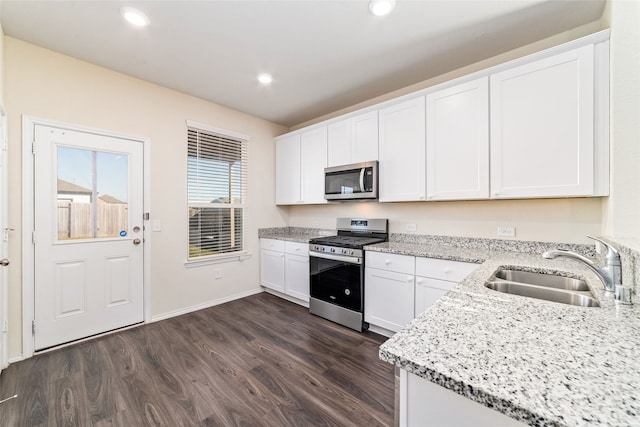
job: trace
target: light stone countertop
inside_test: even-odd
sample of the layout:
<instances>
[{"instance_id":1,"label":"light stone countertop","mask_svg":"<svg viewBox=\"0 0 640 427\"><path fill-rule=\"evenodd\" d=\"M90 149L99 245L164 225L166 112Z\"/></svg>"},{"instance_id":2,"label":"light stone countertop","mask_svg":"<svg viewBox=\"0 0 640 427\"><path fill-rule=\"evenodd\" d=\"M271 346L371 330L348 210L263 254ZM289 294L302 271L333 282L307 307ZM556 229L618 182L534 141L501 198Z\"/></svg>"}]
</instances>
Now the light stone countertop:
<instances>
[{"instance_id":1,"label":"light stone countertop","mask_svg":"<svg viewBox=\"0 0 640 427\"><path fill-rule=\"evenodd\" d=\"M335 235L336 231L335 230L315 229L311 228L289 227L282 227L278 228L265 228L257 230L259 238L267 238L279 240L290 241L300 243L309 243L310 239L318 237Z\"/></svg>"},{"instance_id":2,"label":"light stone countertop","mask_svg":"<svg viewBox=\"0 0 640 427\"><path fill-rule=\"evenodd\" d=\"M477 257L487 259L476 270L434 305L380 347L381 359L521 421L534 426L640 426L640 305L625 306L617 304L610 293L605 293L599 280L590 270L577 261L565 258L546 260L539 255L486 250L476 253ZM485 287L484 283L498 268L514 267L531 271L541 271L581 277L587 281L601 303L601 307L578 307L496 292ZM458 257L454 253L457 248L440 248L447 260L471 261L475 258L471 249L461 249ZM380 249L421 256L436 256L429 248L411 253L402 244L390 243Z\"/></svg>"}]
</instances>

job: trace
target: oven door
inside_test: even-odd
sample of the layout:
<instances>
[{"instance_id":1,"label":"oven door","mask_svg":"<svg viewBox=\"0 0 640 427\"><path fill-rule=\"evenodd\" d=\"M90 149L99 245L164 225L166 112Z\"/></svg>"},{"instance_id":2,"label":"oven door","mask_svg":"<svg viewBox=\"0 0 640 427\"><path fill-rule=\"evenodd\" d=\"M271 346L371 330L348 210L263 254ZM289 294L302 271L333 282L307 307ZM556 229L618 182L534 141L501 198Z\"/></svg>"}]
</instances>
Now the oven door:
<instances>
[{"instance_id":1,"label":"oven door","mask_svg":"<svg viewBox=\"0 0 640 427\"><path fill-rule=\"evenodd\" d=\"M338 255L321 254L310 251L310 291L311 297L355 311L363 312L363 278L362 259L358 258Z\"/></svg>"}]
</instances>

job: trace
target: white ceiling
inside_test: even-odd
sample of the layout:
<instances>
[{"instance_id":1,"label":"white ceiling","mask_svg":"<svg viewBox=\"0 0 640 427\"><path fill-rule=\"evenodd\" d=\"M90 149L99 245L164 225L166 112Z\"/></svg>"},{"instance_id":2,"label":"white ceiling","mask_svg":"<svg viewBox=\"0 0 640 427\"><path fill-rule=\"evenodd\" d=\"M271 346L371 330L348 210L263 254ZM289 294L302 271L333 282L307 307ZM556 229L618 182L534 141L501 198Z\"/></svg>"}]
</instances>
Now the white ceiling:
<instances>
[{"instance_id":1,"label":"white ceiling","mask_svg":"<svg viewBox=\"0 0 640 427\"><path fill-rule=\"evenodd\" d=\"M369 15L367 0L338 0L118 1L67 1L23 1L1 0L1 24L5 34L13 37L288 126L292 126L337 110L599 19L604 7L605 0L398 0L395 10L385 18ZM124 5L136 7L150 18L150 25L144 29L134 28L122 20L118 10ZM274 81L271 87L261 87L256 80L258 72L273 73Z\"/></svg>"}]
</instances>

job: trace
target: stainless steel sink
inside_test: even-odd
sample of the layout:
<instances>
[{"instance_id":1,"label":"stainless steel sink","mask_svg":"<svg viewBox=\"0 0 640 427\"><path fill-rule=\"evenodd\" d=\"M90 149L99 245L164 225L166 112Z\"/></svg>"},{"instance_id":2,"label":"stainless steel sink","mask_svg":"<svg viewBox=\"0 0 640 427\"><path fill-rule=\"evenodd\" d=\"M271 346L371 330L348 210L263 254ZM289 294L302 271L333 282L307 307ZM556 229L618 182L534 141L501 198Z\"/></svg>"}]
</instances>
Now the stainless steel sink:
<instances>
[{"instance_id":1,"label":"stainless steel sink","mask_svg":"<svg viewBox=\"0 0 640 427\"><path fill-rule=\"evenodd\" d=\"M496 278L508 281L540 286L559 289L579 291L589 291L589 288L585 281L578 279L550 274L530 272L506 269L498 271L495 275Z\"/></svg>"},{"instance_id":2,"label":"stainless steel sink","mask_svg":"<svg viewBox=\"0 0 640 427\"><path fill-rule=\"evenodd\" d=\"M588 307L599 307L600 305L584 281L572 278L550 274L529 272L506 269L500 269L484 284L488 288L500 292L505 293L577 306Z\"/></svg>"}]
</instances>

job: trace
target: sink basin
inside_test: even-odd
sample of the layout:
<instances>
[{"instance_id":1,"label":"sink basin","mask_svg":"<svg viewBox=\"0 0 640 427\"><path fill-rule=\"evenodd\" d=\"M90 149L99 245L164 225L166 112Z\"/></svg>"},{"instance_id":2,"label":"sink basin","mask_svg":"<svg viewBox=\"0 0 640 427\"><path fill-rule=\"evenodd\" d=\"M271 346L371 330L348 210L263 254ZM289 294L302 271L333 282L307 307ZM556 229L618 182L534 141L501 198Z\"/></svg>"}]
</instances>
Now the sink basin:
<instances>
[{"instance_id":1,"label":"sink basin","mask_svg":"<svg viewBox=\"0 0 640 427\"><path fill-rule=\"evenodd\" d=\"M578 279L550 274L503 269L498 271L495 275L495 279L502 279L507 281L540 286L559 289L578 291L589 291L589 288L585 281Z\"/></svg>"},{"instance_id":2,"label":"sink basin","mask_svg":"<svg viewBox=\"0 0 640 427\"><path fill-rule=\"evenodd\" d=\"M529 272L507 269L500 269L484 284L488 288L500 292L532 298L542 299L553 302L585 307L600 307L599 303L594 297L585 281L578 279L550 274Z\"/></svg>"},{"instance_id":3,"label":"sink basin","mask_svg":"<svg viewBox=\"0 0 640 427\"><path fill-rule=\"evenodd\" d=\"M487 288L495 290L499 292L527 297L540 299L577 306L588 307L600 307L599 303L592 295L590 291L570 291L540 286L514 282L504 281L490 281L484 284Z\"/></svg>"}]
</instances>

